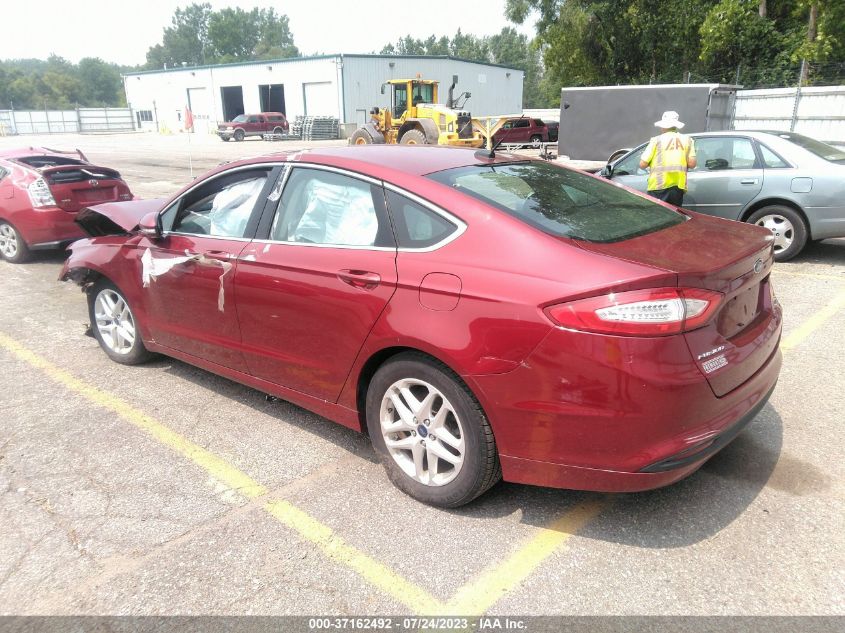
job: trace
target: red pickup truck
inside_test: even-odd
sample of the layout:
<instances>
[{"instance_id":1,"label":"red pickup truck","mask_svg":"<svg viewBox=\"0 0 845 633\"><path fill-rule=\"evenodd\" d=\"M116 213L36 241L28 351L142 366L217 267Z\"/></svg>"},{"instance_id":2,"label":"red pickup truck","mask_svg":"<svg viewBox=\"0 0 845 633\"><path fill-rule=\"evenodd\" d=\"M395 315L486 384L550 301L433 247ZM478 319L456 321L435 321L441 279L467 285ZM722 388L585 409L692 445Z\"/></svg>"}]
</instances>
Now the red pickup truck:
<instances>
[{"instance_id":1,"label":"red pickup truck","mask_svg":"<svg viewBox=\"0 0 845 633\"><path fill-rule=\"evenodd\" d=\"M283 134L287 132L290 127L284 113L272 112L266 112L259 114L243 114L236 117L230 122L219 124L216 132L222 141L228 141L233 138L237 141L241 141L248 136L261 136L266 133Z\"/></svg>"}]
</instances>

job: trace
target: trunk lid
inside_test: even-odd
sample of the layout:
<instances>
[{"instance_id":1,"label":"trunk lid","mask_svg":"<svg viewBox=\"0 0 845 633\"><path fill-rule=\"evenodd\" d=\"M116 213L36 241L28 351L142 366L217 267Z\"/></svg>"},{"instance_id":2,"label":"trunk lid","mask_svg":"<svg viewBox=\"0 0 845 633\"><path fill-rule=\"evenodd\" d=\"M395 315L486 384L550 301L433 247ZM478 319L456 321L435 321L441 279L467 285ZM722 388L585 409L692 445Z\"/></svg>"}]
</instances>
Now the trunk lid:
<instances>
[{"instance_id":1,"label":"trunk lid","mask_svg":"<svg viewBox=\"0 0 845 633\"><path fill-rule=\"evenodd\" d=\"M75 220L87 233L93 237L108 235L129 233L137 227L140 220L149 213L160 210L166 201L165 197L156 199L136 200L124 202L113 202L85 208L77 214Z\"/></svg>"},{"instance_id":2,"label":"trunk lid","mask_svg":"<svg viewBox=\"0 0 845 633\"><path fill-rule=\"evenodd\" d=\"M616 243L602 244L579 242L581 248L625 260L657 267L675 273L679 286L712 290L722 293L723 298L716 313L704 327L683 334L695 362L708 381L715 395L721 397L739 386L756 373L776 349L779 342L781 314L771 289L770 274L773 265L772 236L769 231L755 226L689 213L691 220L664 230Z\"/></svg>"},{"instance_id":3,"label":"trunk lid","mask_svg":"<svg viewBox=\"0 0 845 633\"><path fill-rule=\"evenodd\" d=\"M118 172L112 169L86 164L70 164L43 168L38 170L50 189L58 207L69 212L76 212L89 205L104 202L132 199L132 194Z\"/></svg>"}]
</instances>

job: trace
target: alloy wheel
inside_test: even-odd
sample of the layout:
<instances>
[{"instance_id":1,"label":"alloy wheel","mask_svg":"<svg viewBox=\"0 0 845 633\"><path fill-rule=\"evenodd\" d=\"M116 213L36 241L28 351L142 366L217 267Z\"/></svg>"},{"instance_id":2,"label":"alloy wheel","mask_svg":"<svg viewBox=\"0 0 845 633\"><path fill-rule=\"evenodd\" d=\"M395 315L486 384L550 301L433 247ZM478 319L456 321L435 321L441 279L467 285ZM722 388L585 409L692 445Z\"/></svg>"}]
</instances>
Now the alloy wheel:
<instances>
[{"instance_id":1,"label":"alloy wheel","mask_svg":"<svg viewBox=\"0 0 845 633\"><path fill-rule=\"evenodd\" d=\"M18 236L16 230L9 224L4 223L0 225L0 254L7 259L12 259L18 254Z\"/></svg>"},{"instance_id":2,"label":"alloy wheel","mask_svg":"<svg viewBox=\"0 0 845 633\"><path fill-rule=\"evenodd\" d=\"M785 251L792 245L795 237L794 227L788 218L777 214L771 214L759 218L755 224L770 230L774 237L774 250L775 254Z\"/></svg>"},{"instance_id":3,"label":"alloy wheel","mask_svg":"<svg viewBox=\"0 0 845 633\"><path fill-rule=\"evenodd\" d=\"M133 316L124 298L112 289L107 288L100 291L95 300L94 311L96 326L103 344L114 353L123 355L128 354L132 351L136 338L136 330Z\"/></svg>"},{"instance_id":4,"label":"alloy wheel","mask_svg":"<svg viewBox=\"0 0 845 633\"><path fill-rule=\"evenodd\" d=\"M382 435L389 454L404 473L414 480L429 486L442 486L454 480L463 466L466 447L464 429L455 409L442 392L432 385L421 380L408 378L396 381L386 391L382 399L379 418Z\"/></svg>"}]
</instances>

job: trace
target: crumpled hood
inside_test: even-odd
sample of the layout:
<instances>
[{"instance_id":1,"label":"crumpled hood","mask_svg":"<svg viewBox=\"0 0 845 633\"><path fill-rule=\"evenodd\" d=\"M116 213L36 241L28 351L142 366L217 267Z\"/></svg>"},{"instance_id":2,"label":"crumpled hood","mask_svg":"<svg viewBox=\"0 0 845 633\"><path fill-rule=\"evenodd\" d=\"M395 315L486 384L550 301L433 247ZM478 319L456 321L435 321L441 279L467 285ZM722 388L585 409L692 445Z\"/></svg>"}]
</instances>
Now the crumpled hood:
<instances>
[{"instance_id":1,"label":"crumpled hood","mask_svg":"<svg viewBox=\"0 0 845 633\"><path fill-rule=\"evenodd\" d=\"M105 235L127 233L132 231L138 226L140 219L149 213L159 211L166 202L164 198L105 203L85 208L78 213L74 221L93 237Z\"/></svg>"}]
</instances>

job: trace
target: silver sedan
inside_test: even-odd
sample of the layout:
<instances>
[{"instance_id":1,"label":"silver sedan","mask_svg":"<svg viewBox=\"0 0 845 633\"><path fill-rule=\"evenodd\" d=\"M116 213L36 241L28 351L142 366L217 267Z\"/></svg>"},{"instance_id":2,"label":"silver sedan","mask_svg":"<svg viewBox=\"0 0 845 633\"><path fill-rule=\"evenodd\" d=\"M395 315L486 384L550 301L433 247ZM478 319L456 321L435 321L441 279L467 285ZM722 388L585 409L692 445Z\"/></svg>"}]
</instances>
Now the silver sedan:
<instances>
[{"instance_id":1,"label":"silver sedan","mask_svg":"<svg viewBox=\"0 0 845 633\"><path fill-rule=\"evenodd\" d=\"M785 261L797 255L809 241L845 236L845 151L802 135L790 132L725 131L689 135L695 140L697 167L688 173L688 189L684 197L684 208L719 217L753 223L770 229L773 234L776 261ZM601 172L605 177L643 192L647 191L647 171L639 168L638 164L646 143L613 159Z\"/></svg>"}]
</instances>

